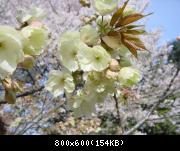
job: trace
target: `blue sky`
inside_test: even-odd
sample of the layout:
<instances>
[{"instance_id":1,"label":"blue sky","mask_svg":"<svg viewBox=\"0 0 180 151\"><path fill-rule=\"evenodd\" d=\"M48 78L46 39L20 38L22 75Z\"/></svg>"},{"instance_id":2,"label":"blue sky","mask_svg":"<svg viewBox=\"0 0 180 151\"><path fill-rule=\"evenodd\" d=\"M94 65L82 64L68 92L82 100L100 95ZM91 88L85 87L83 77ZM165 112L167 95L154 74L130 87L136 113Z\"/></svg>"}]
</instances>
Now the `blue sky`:
<instances>
[{"instance_id":1,"label":"blue sky","mask_svg":"<svg viewBox=\"0 0 180 151\"><path fill-rule=\"evenodd\" d=\"M180 36L180 0L148 0L150 1L150 5L148 7L147 11L150 12L154 12L154 14L149 17L147 25L147 29L150 30L155 28L158 27L162 28L163 32L163 35L160 41L162 42L169 41L176 38L178 36Z\"/></svg>"}]
</instances>

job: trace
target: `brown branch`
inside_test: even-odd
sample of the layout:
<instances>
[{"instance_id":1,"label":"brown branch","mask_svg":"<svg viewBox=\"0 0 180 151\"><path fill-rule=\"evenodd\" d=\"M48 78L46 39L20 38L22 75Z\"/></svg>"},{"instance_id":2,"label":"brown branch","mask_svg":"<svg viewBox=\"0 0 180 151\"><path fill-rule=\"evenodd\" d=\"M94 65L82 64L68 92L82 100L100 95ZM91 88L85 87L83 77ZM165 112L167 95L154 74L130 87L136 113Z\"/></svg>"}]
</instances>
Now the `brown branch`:
<instances>
[{"instance_id":1,"label":"brown branch","mask_svg":"<svg viewBox=\"0 0 180 151\"><path fill-rule=\"evenodd\" d=\"M116 110L117 114L118 122L119 125L122 129L121 115L120 117L119 106L118 100L116 94L114 94L113 98L114 98Z\"/></svg>"},{"instance_id":2,"label":"brown branch","mask_svg":"<svg viewBox=\"0 0 180 151\"><path fill-rule=\"evenodd\" d=\"M42 86L40 88L29 91L27 91L21 94L17 94L16 97L16 98L25 97L33 94L41 91L46 87ZM7 104L7 102L5 101L0 101L0 105Z\"/></svg>"},{"instance_id":3,"label":"brown branch","mask_svg":"<svg viewBox=\"0 0 180 151\"><path fill-rule=\"evenodd\" d=\"M5 101L0 101L0 105L7 104L7 102Z\"/></svg>"},{"instance_id":4,"label":"brown branch","mask_svg":"<svg viewBox=\"0 0 180 151\"><path fill-rule=\"evenodd\" d=\"M34 93L42 91L42 90L46 87L42 86L40 88L33 90L25 92L21 94L16 95L16 98L24 97L30 95L34 94Z\"/></svg>"},{"instance_id":5,"label":"brown branch","mask_svg":"<svg viewBox=\"0 0 180 151\"><path fill-rule=\"evenodd\" d=\"M35 83L35 81L32 75L29 71L30 70L25 70L30 78L32 82L33 86Z\"/></svg>"}]
</instances>

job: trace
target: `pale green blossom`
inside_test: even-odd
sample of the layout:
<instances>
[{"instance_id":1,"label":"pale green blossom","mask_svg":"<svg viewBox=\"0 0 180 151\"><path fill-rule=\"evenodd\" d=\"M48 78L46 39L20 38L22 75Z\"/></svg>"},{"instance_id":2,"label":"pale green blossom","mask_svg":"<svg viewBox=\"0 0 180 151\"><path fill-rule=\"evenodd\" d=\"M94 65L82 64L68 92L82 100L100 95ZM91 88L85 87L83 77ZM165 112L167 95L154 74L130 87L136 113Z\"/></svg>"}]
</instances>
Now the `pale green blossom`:
<instances>
[{"instance_id":1,"label":"pale green blossom","mask_svg":"<svg viewBox=\"0 0 180 151\"><path fill-rule=\"evenodd\" d=\"M126 86L132 86L138 83L141 79L142 78L141 75L138 70L132 67L123 67L120 71L118 75L118 80L119 80L121 85Z\"/></svg>"},{"instance_id":2,"label":"pale green blossom","mask_svg":"<svg viewBox=\"0 0 180 151\"><path fill-rule=\"evenodd\" d=\"M82 93L80 94L79 94L75 96L72 97L68 102L68 106L72 111L73 109L73 112L74 116L78 117L85 116L90 116L94 111L95 113L95 106L96 102L93 99L91 95L87 95L83 93Z\"/></svg>"},{"instance_id":3,"label":"pale green blossom","mask_svg":"<svg viewBox=\"0 0 180 151\"><path fill-rule=\"evenodd\" d=\"M111 59L111 57L105 49L101 46L95 46L92 48L88 47L84 47L80 49L80 54L79 52L78 57L80 64L81 69L85 71L102 71L107 68L109 63Z\"/></svg>"},{"instance_id":4,"label":"pale green blossom","mask_svg":"<svg viewBox=\"0 0 180 151\"><path fill-rule=\"evenodd\" d=\"M28 12L24 11L21 12L21 13L17 18L20 22L25 23L23 22L28 22L29 24L34 21L41 21L46 15L44 11L45 10L43 10L40 8L35 7L33 8L29 11Z\"/></svg>"},{"instance_id":5,"label":"pale green blossom","mask_svg":"<svg viewBox=\"0 0 180 151\"><path fill-rule=\"evenodd\" d=\"M24 48L23 50L25 54L32 55L40 55L47 41L47 35L48 37L47 31L43 28L41 28L28 26L24 28L21 31L24 38Z\"/></svg>"},{"instance_id":6,"label":"pale green blossom","mask_svg":"<svg viewBox=\"0 0 180 151\"><path fill-rule=\"evenodd\" d=\"M78 42L74 40L70 40L72 41L66 41L62 43L59 51L60 57L60 59L63 65L70 71L75 71L79 68L78 63L77 56L79 48L78 46Z\"/></svg>"},{"instance_id":7,"label":"pale green blossom","mask_svg":"<svg viewBox=\"0 0 180 151\"><path fill-rule=\"evenodd\" d=\"M64 32L60 37L60 42L59 40L60 45L64 42L74 40L80 40L80 33L77 31L66 31L68 32Z\"/></svg>"},{"instance_id":8,"label":"pale green blossom","mask_svg":"<svg viewBox=\"0 0 180 151\"><path fill-rule=\"evenodd\" d=\"M99 39L99 35L96 29L89 25L85 25L87 26L83 26L80 31L80 37L83 42L90 46L96 45L98 43Z\"/></svg>"},{"instance_id":9,"label":"pale green blossom","mask_svg":"<svg viewBox=\"0 0 180 151\"><path fill-rule=\"evenodd\" d=\"M117 8L118 4L118 0L94 0L94 6L97 11L102 15L106 15L111 13Z\"/></svg>"},{"instance_id":10,"label":"pale green blossom","mask_svg":"<svg viewBox=\"0 0 180 151\"><path fill-rule=\"evenodd\" d=\"M104 26L108 26L110 23L112 16L111 15L108 15L104 16L100 16L96 19L96 23L99 25Z\"/></svg>"},{"instance_id":11,"label":"pale green blossom","mask_svg":"<svg viewBox=\"0 0 180 151\"><path fill-rule=\"evenodd\" d=\"M62 71L52 70L49 75L49 78L47 82L45 87L46 89L47 90L51 92L54 96L55 97L56 97L64 93L64 89L67 93L72 93L74 91L75 87L73 80L73 78L70 73L66 72L67 71Z\"/></svg>"},{"instance_id":12,"label":"pale green blossom","mask_svg":"<svg viewBox=\"0 0 180 151\"><path fill-rule=\"evenodd\" d=\"M22 50L22 46L21 37L18 31L17 32L14 28L7 26L0 26L0 78L3 79L7 76L12 74L15 70L17 66L18 63L22 62L24 58L24 54Z\"/></svg>"}]
</instances>

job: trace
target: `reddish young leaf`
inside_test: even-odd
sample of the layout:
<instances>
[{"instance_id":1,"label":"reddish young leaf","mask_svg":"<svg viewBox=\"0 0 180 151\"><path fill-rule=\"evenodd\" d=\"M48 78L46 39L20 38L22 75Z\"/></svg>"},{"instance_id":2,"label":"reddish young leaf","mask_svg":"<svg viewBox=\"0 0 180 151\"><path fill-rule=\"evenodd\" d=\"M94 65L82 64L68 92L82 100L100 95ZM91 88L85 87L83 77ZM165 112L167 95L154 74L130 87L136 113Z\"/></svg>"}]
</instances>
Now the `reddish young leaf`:
<instances>
[{"instance_id":1,"label":"reddish young leaf","mask_svg":"<svg viewBox=\"0 0 180 151\"><path fill-rule=\"evenodd\" d=\"M135 35L141 35L146 33L146 31L144 30L128 30L124 33Z\"/></svg>"},{"instance_id":2,"label":"reddish young leaf","mask_svg":"<svg viewBox=\"0 0 180 151\"><path fill-rule=\"evenodd\" d=\"M120 47L121 43L121 37L119 36L106 36L102 38L103 42L109 47L113 49L116 49Z\"/></svg>"},{"instance_id":3,"label":"reddish young leaf","mask_svg":"<svg viewBox=\"0 0 180 151\"><path fill-rule=\"evenodd\" d=\"M135 46L136 46L138 50L147 50L142 41L136 36L131 35L123 33L123 37L130 42Z\"/></svg>"},{"instance_id":4,"label":"reddish young leaf","mask_svg":"<svg viewBox=\"0 0 180 151\"><path fill-rule=\"evenodd\" d=\"M123 13L129 1L130 0L127 0L122 7L117 10L113 15L111 20L110 23L111 26L114 26L117 21L123 17Z\"/></svg>"},{"instance_id":5,"label":"reddish young leaf","mask_svg":"<svg viewBox=\"0 0 180 151\"><path fill-rule=\"evenodd\" d=\"M133 55L137 58L137 47L132 43L127 40L123 40L123 44L128 48Z\"/></svg>"},{"instance_id":6,"label":"reddish young leaf","mask_svg":"<svg viewBox=\"0 0 180 151\"><path fill-rule=\"evenodd\" d=\"M122 26L124 26L139 20L147 16L152 14L152 13L145 15L140 14L138 13L134 13L136 14L132 14L125 17L119 22L118 21L117 27Z\"/></svg>"},{"instance_id":7,"label":"reddish young leaf","mask_svg":"<svg viewBox=\"0 0 180 151\"><path fill-rule=\"evenodd\" d=\"M128 29L132 29L140 27L144 27L144 25L129 25L125 27Z\"/></svg>"},{"instance_id":8,"label":"reddish young leaf","mask_svg":"<svg viewBox=\"0 0 180 151\"><path fill-rule=\"evenodd\" d=\"M134 35L126 33L122 33L125 40L126 39L130 41L132 41L141 42L141 41L137 35Z\"/></svg>"},{"instance_id":9,"label":"reddish young leaf","mask_svg":"<svg viewBox=\"0 0 180 151\"><path fill-rule=\"evenodd\" d=\"M117 31L110 31L108 34L108 36L118 36L119 34L119 32Z\"/></svg>"}]
</instances>

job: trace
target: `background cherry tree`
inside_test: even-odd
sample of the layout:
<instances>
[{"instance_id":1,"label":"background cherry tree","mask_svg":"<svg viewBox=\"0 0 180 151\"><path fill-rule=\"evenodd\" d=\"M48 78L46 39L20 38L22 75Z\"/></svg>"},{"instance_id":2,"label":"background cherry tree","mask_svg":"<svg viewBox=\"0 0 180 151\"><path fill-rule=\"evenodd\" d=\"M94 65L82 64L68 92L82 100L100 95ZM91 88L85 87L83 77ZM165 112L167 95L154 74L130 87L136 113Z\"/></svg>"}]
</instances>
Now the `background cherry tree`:
<instances>
[{"instance_id":1,"label":"background cherry tree","mask_svg":"<svg viewBox=\"0 0 180 151\"><path fill-rule=\"evenodd\" d=\"M85 7L80 4L78 0L23 0L0 0L0 23L18 28L22 26L18 19L24 12L28 13L31 8L39 6L46 14L43 22L48 28L48 40L43 52L36 58L35 63L32 69L17 68L13 75L13 79L18 82L22 89L21 93L16 94L16 103L12 105L7 104L7 100L4 100L4 88L0 86L0 134L75 134L150 134L159 122L167 125L164 130L163 127L158 133L168 133L167 129L171 128L173 133L179 133L179 113L180 109L179 104L179 69L175 63L167 59L173 48L171 44L158 45L158 41L161 36L161 31L157 29L142 37L142 39L150 53L144 52L139 53L138 60L134 60L143 77L139 84L129 89L124 89L123 94L118 105L112 98L106 98L105 102L96 106L97 112L91 116L86 116L79 118L75 118L72 113L67 107L66 97L62 95L56 98L49 92L43 88L47 81L50 70L62 70L62 65L58 57L58 47L59 39L65 31L72 30L78 30L87 23L94 21L97 16L96 12L89 1L82 1ZM129 5L141 13L148 5L148 1L138 0L130 0ZM123 1L120 1L119 5L122 6ZM146 24L146 18L142 23Z\"/></svg>"}]
</instances>

